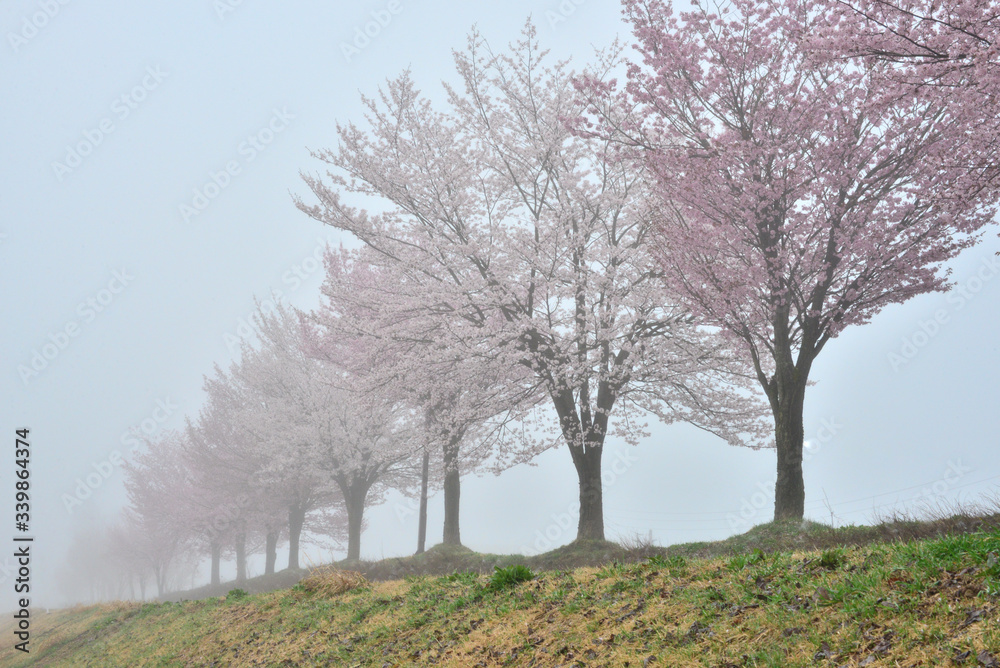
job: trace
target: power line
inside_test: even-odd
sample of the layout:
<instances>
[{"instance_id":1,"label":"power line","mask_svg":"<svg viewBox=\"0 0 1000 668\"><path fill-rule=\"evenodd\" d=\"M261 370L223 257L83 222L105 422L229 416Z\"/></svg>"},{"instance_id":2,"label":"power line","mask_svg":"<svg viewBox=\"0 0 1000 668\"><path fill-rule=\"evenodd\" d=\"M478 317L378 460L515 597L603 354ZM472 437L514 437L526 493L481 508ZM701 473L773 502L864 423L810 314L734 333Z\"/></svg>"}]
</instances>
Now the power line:
<instances>
[{"instance_id":1,"label":"power line","mask_svg":"<svg viewBox=\"0 0 1000 668\"><path fill-rule=\"evenodd\" d=\"M844 505L861 501L867 501L901 492L928 486L941 481L942 477L936 480L908 487L893 491L847 501L839 502L839 505ZM949 486L949 489L958 489L1000 478L1000 475L996 475L961 485L953 486Z\"/></svg>"},{"instance_id":2,"label":"power line","mask_svg":"<svg viewBox=\"0 0 1000 668\"><path fill-rule=\"evenodd\" d=\"M606 507L606 512L629 515L649 515L644 521L669 522L700 523L707 524L725 520L734 515L738 515L740 511L691 511L687 512L673 511L662 511L639 509L627 509ZM928 486L940 482L943 478L938 478L934 480L865 497L829 504L834 510L847 514L863 512L868 508L859 508L855 510L842 509L845 506L862 502L868 502L880 498ZM966 488L1000 478L1000 474L987 477L959 485L949 486L948 491ZM805 504L811 508L816 508L828 505L822 500L816 500ZM875 505L872 509L876 509L894 505L894 503ZM921 496L902 500L904 502L919 500Z\"/></svg>"}]
</instances>

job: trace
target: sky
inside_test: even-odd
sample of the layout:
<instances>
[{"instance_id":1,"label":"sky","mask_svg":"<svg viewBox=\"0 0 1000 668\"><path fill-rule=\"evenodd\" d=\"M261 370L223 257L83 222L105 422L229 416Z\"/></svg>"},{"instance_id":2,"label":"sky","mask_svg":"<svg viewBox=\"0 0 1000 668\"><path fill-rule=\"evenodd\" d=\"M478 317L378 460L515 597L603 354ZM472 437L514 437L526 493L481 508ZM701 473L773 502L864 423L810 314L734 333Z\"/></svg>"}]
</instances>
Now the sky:
<instances>
[{"instance_id":1,"label":"sky","mask_svg":"<svg viewBox=\"0 0 1000 668\"><path fill-rule=\"evenodd\" d=\"M67 0L7 0L0 9L0 156L0 272L4 285L0 339L0 433L8 442L0 471L0 543L14 537L15 429L30 428L32 583L42 603L58 604L57 577L72 535L113 521L126 501L119 461L134 454L133 428L150 435L180 426L201 407L203 375L232 360L257 298L274 293L304 309L317 305L323 245L357 243L305 216L293 206L292 195L311 196L299 173L323 170L309 150L336 147L336 122L361 121L360 98L408 67L424 93L443 100L442 81L455 81L451 49L461 49L473 24L497 47L516 39L527 17L533 16L543 45L582 68L595 49L628 34L617 3L586 0L456 3L404 0L351 3L202 0L164 4L84 3ZM1000 485L998 434L1000 247L994 230L950 265L958 290L889 307L867 325L849 329L829 344L814 365L805 408L807 517L828 523L862 523L891 508L915 509L944 500L972 500ZM722 538L768 520L773 508L774 452L734 448L691 427L652 425L651 436L636 448L610 441L605 456L605 514L608 537L649 536L659 544ZM568 451L562 447L499 476L466 476L462 491L463 543L481 552L539 552L573 540L577 483ZM394 494L370 512L361 552L367 558L406 555L416 547L416 515L404 498ZM0 556L0 607L13 606L11 559ZM442 497L432 496L428 532L432 544L440 538ZM325 563L344 554L308 544L304 563Z\"/></svg>"}]
</instances>

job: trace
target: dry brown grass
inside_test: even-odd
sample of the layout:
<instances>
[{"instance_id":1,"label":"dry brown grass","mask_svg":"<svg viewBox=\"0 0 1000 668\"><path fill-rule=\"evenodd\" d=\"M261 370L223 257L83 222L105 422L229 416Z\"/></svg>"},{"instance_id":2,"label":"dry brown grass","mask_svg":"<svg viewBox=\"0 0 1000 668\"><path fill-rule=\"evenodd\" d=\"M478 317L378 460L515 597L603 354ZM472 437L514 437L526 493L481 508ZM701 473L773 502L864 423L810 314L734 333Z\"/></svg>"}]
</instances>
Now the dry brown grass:
<instances>
[{"instance_id":1,"label":"dry brown grass","mask_svg":"<svg viewBox=\"0 0 1000 668\"><path fill-rule=\"evenodd\" d=\"M311 593L319 593L326 596L335 596L362 586L368 585L368 580L359 572L341 570L331 566L325 566L312 570L310 574L300 581L302 588Z\"/></svg>"},{"instance_id":2,"label":"dry brown grass","mask_svg":"<svg viewBox=\"0 0 1000 668\"><path fill-rule=\"evenodd\" d=\"M94 609L102 614L125 612L139 609L141 605L140 603L133 601L112 601L95 604Z\"/></svg>"}]
</instances>

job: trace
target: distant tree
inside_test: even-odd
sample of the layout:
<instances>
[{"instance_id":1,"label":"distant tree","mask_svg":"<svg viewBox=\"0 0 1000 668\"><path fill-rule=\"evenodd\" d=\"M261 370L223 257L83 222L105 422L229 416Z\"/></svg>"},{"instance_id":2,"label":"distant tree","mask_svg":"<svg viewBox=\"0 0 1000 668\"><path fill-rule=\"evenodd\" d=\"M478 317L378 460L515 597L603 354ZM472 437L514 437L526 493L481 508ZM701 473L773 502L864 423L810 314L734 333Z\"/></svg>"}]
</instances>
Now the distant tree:
<instances>
[{"instance_id":1,"label":"distant tree","mask_svg":"<svg viewBox=\"0 0 1000 668\"><path fill-rule=\"evenodd\" d=\"M191 478L190 488L182 500L188 516L197 552L210 555L210 584L219 585L221 559L226 554L232 554L236 560L236 578L240 583L247 578L248 542L257 542L261 532L271 535L277 531L278 510L274 501L257 481L257 476L266 463L253 441L242 429L243 409L229 393L227 386L217 377L205 381L208 398L196 422L187 424L187 446L184 453L184 462ZM266 560L273 564L273 553L267 552Z\"/></svg>"},{"instance_id":2,"label":"distant tree","mask_svg":"<svg viewBox=\"0 0 1000 668\"><path fill-rule=\"evenodd\" d=\"M146 569L140 551L135 548L142 543L138 540L129 533L137 528L133 525L125 522L123 518L118 518L116 522L106 529L97 541L90 537L92 543L100 546L101 556L104 568L115 573L125 584L130 599L145 600L148 584L153 574ZM73 560L79 556L76 550L70 550ZM120 593L114 598L124 598Z\"/></svg>"},{"instance_id":3,"label":"distant tree","mask_svg":"<svg viewBox=\"0 0 1000 668\"><path fill-rule=\"evenodd\" d=\"M496 470L509 466L518 440L505 430L514 417L509 406L520 401L509 396L509 373L483 356L469 354L467 347L452 348L450 339L437 331L441 323L420 313L403 293L390 294L406 279L389 273L394 267L378 267L367 260L370 250L350 251L328 252L325 258L327 276L322 288L323 302L315 312L303 315L307 348L312 355L345 368L351 374L354 392L407 406L415 415L409 426L413 456L420 458L421 475L425 469L428 477L421 480L421 526L426 527L426 488L434 477L444 489L444 544L460 545L460 475L481 468L491 457Z\"/></svg>"},{"instance_id":4,"label":"distant tree","mask_svg":"<svg viewBox=\"0 0 1000 668\"><path fill-rule=\"evenodd\" d=\"M347 521L348 559L359 559L364 508L381 494L405 468L402 464L412 455L412 446L404 436L406 415L391 398L362 397L354 390L352 375L347 365L337 365L306 355L299 315L292 309L280 303L270 312L258 311L255 319L259 340L258 345L245 347L236 374L238 383L253 399L251 403L259 408L256 417L248 415L243 427L266 439L270 435L271 470L289 480L287 473L294 471L296 480L311 479L317 492L342 498ZM349 355L349 349L343 348L339 357Z\"/></svg>"},{"instance_id":5,"label":"distant tree","mask_svg":"<svg viewBox=\"0 0 1000 668\"><path fill-rule=\"evenodd\" d=\"M320 177L304 176L318 203L298 202L299 208L315 219L353 234L372 250L368 260L398 280L380 285L382 298L395 304L453 355L488 361L525 409L546 400L557 416L553 437L539 447L562 442L568 447L580 484L579 539L604 539L601 459L606 436L613 432L634 442L649 412L669 421L688 420L738 443L763 443L755 435L756 408L726 388L733 362L717 339L694 323L664 292L645 242L657 217L646 203L644 173L617 159L611 142L574 136L563 122L580 111L565 64L547 65L531 25L509 53L494 54L476 32L471 35L467 52L454 54L462 89L446 86L449 109L442 113L417 91L408 73L388 83L378 100L365 99L370 129L339 125L340 150L313 153L336 170L327 185ZM346 204L344 196L374 197L383 213L372 214Z\"/></svg>"},{"instance_id":6,"label":"distant tree","mask_svg":"<svg viewBox=\"0 0 1000 668\"><path fill-rule=\"evenodd\" d=\"M331 490L328 475L317 466L315 437L310 424L313 395L321 387L316 380L303 375L302 356L298 350L298 318L282 304L272 313L259 304L252 321L258 338L242 343L240 358L225 371L218 367L205 384L208 399L199 422L199 430L205 437L198 467L215 479L207 485L227 484L232 488L217 496L216 509L227 516L229 526L238 521L262 525L265 533L265 572L273 572L278 538L286 533L289 542L288 568L298 568L301 537L310 514L334 503L337 497ZM328 524L335 536L339 533L334 524ZM285 517L286 532L277 519Z\"/></svg>"},{"instance_id":7,"label":"distant tree","mask_svg":"<svg viewBox=\"0 0 1000 668\"><path fill-rule=\"evenodd\" d=\"M949 288L941 265L975 243L979 230L993 218L997 196L983 187L982 172L995 170L980 138L970 135L965 102L888 85L885 63L818 60L812 38L829 23L829 13L807 11L810 5L796 0L768 3L743 0L709 5L675 16L671 6L657 0L625 0L625 11L638 41L642 64L630 64L624 95L607 76L592 74L581 86L591 96L592 130L637 149L657 178L657 250L666 283L696 315L727 333L750 359L772 410L777 450L775 519L803 517L804 493L802 463L804 398L813 362L829 341L850 325L866 324L883 306Z\"/></svg>"},{"instance_id":8,"label":"distant tree","mask_svg":"<svg viewBox=\"0 0 1000 668\"><path fill-rule=\"evenodd\" d=\"M130 541L132 560L146 568L153 576L159 596L167 594L171 566L191 547L192 536L180 502L191 489L190 472L184 464L184 436L179 431L167 430L146 441L146 450L124 463L125 486L130 504L123 513L122 530Z\"/></svg>"},{"instance_id":9,"label":"distant tree","mask_svg":"<svg viewBox=\"0 0 1000 668\"><path fill-rule=\"evenodd\" d=\"M144 584L150 574L144 566L132 558L130 541L120 540L124 535L119 524L110 527L101 525L81 526L76 527L71 538L66 560L62 563L56 574L56 583L65 604L86 601L93 603L137 597L134 585L139 584L144 594Z\"/></svg>"}]
</instances>

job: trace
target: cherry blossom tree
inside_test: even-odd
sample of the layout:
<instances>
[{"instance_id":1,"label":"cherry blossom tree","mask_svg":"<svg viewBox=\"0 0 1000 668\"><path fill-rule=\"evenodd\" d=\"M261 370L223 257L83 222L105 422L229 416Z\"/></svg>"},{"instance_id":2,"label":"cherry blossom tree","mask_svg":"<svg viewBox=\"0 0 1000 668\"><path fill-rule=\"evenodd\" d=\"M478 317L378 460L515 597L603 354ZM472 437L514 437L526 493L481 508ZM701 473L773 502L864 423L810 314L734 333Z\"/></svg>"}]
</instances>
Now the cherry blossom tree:
<instances>
[{"instance_id":1,"label":"cherry blossom tree","mask_svg":"<svg viewBox=\"0 0 1000 668\"><path fill-rule=\"evenodd\" d=\"M317 490L338 492L346 511L348 559L360 559L360 544L365 506L376 501L397 476L405 474L404 462L413 454L405 433L406 414L394 400L360 396L353 388L353 376L348 365L336 365L306 354L299 313L279 302L271 312L258 311L255 320L260 344L243 349L239 373L245 375L242 382L257 398L256 403L264 408L258 412L258 419L249 418L243 428L271 434L270 450L271 470L286 476L293 469L298 480L309 477L316 482ZM334 358L350 355L349 348L341 346Z\"/></svg>"},{"instance_id":2,"label":"cherry blossom tree","mask_svg":"<svg viewBox=\"0 0 1000 668\"><path fill-rule=\"evenodd\" d=\"M84 601L95 603L108 600L137 599L136 584L138 584L140 595L144 598L145 584L151 574L145 564L134 558L132 550L137 540L125 535L123 522L119 521L113 526L92 525L75 527L67 553L68 557L55 574L59 592L65 604Z\"/></svg>"},{"instance_id":3,"label":"cherry blossom tree","mask_svg":"<svg viewBox=\"0 0 1000 668\"><path fill-rule=\"evenodd\" d=\"M322 287L323 301L318 311L303 315L307 346L311 354L349 369L355 392L408 406L416 415L409 428L414 453L421 458L421 503L418 553L423 550L426 534L426 500L431 477L440 478L444 493L443 544L460 545L460 476L482 467L490 458L496 472L516 461L516 442L506 429L515 416L508 408L520 400L509 396L509 374L482 356L467 355L467 349L450 348L448 338L437 335L440 324L416 311L403 293L391 294L386 285L399 285L401 278L390 273L396 266L380 267L368 262L369 249L352 252L342 249L325 254L326 279ZM496 456L501 448L507 456Z\"/></svg>"},{"instance_id":4,"label":"cherry blossom tree","mask_svg":"<svg viewBox=\"0 0 1000 668\"><path fill-rule=\"evenodd\" d=\"M861 63L876 61L886 66L878 71L886 79L882 85L904 95L939 96L946 98L953 120L966 122L968 132L979 144L979 162L969 175L979 179L983 188L997 188L999 168L993 158L1000 149L1000 4L995 0L906 0L820 0L817 6L824 20L810 40L820 58L849 59Z\"/></svg>"},{"instance_id":5,"label":"cherry blossom tree","mask_svg":"<svg viewBox=\"0 0 1000 668\"><path fill-rule=\"evenodd\" d=\"M168 429L153 439L147 439L145 451L124 462L125 486L129 502L122 519L125 533L131 540L133 560L145 566L154 577L158 595L163 596L167 591L171 567L189 550L191 543L190 528L180 502L191 489L190 471L183 464L184 434Z\"/></svg>"},{"instance_id":6,"label":"cherry blossom tree","mask_svg":"<svg viewBox=\"0 0 1000 668\"><path fill-rule=\"evenodd\" d=\"M530 23L509 53L494 53L477 33L471 34L467 51L454 54L461 86L446 86L448 109L442 112L420 94L408 72L390 82L377 99L364 99L369 127L339 126L340 148L313 153L334 170L327 177L303 175L318 202L296 201L300 209L315 219L353 234L372 250L369 261L396 279L380 286L383 299L394 304L420 328L446 352L445 360L479 359L497 369L510 395L529 407L546 400L558 419L545 447L562 441L568 448L580 483L579 539L604 539L601 457L608 433L636 441L650 412L666 421L688 420L740 444L762 444L754 420L757 408L726 388L744 370L716 338L666 295L645 244L658 213L647 205L645 174L630 162L618 160L611 141L571 134L563 120L581 111L565 62L549 66ZM380 212L375 213L350 205L347 199L373 199Z\"/></svg>"},{"instance_id":7,"label":"cherry blossom tree","mask_svg":"<svg viewBox=\"0 0 1000 668\"><path fill-rule=\"evenodd\" d=\"M250 435L242 429L243 408L233 395L222 371L216 368L216 377L205 380L207 399L196 422L187 425L187 439L189 444L184 453L184 463L193 482L183 500L197 543L197 550L210 555L210 584L220 584L220 564L226 545L231 546L236 560L237 581L242 582L247 576L247 542L256 540L259 526L266 525L266 572L273 572L276 543L269 538L279 532L277 504L258 481L259 474L266 464Z\"/></svg>"},{"instance_id":8,"label":"cherry blossom tree","mask_svg":"<svg viewBox=\"0 0 1000 668\"><path fill-rule=\"evenodd\" d=\"M282 531L276 519L279 512L285 514L289 547L288 568L299 568L300 541L310 514L332 505L338 497L330 488L330 479L317 462L318 443L313 420L322 420L322 409L336 400L318 379L310 375L316 371L299 350L299 325L297 316L284 305L278 304L271 311L259 304L253 318L257 338L243 342L240 358L226 372L219 367L205 385L209 400L202 412L201 429L215 447L203 449L203 456L214 456L219 465L213 467L208 461L199 466L204 470L227 469L236 486L222 495L224 502L219 508L230 515L230 524L245 513L257 513L258 521L266 525L266 572L273 568L274 550ZM343 532L335 513L313 527L327 529L336 540ZM249 489L252 503L237 509L234 504Z\"/></svg>"},{"instance_id":9,"label":"cherry blossom tree","mask_svg":"<svg viewBox=\"0 0 1000 668\"><path fill-rule=\"evenodd\" d=\"M364 510L367 506L383 499L385 492L405 471L412 454L406 435L406 414L402 407L357 400L358 396L346 392L341 400L335 404L331 422L323 426L330 430L323 437L323 464L331 475L344 500L348 523L347 560L360 559L360 552Z\"/></svg>"},{"instance_id":10,"label":"cherry blossom tree","mask_svg":"<svg viewBox=\"0 0 1000 668\"><path fill-rule=\"evenodd\" d=\"M775 518L802 518L804 498L802 469L803 407L812 364L823 348L847 326L865 324L886 305L949 288L943 263L974 243L980 230L995 215L996 195L983 186L984 171L996 170L980 152L982 141L968 134L965 104L886 84L888 63L876 59L862 63L816 58L812 36L828 25L828 17L795 0L771 3L735 0L676 15L670 5L658 0L625 0L625 14L632 24L643 63L631 63L624 93L610 77L593 75L580 85L591 97L589 129L633 148L656 175L659 213L656 243L665 281L695 314L723 330L748 354L772 410L777 451Z\"/></svg>"},{"instance_id":11,"label":"cherry blossom tree","mask_svg":"<svg viewBox=\"0 0 1000 668\"><path fill-rule=\"evenodd\" d=\"M1000 79L997 71L1000 64L1000 4L995 0L818 0L808 8L819 16L813 36L815 45L834 58L857 58L874 59L894 65L890 71L902 76L896 82L931 87L946 87L960 95L969 92L990 93L994 103ZM978 115L983 116L986 109L981 109Z\"/></svg>"},{"instance_id":12,"label":"cherry blossom tree","mask_svg":"<svg viewBox=\"0 0 1000 668\"><path fill-rule=\"evenodd\" d=\"M129 534L138 528L121 517L103 531L97 547L90 547L86 552L94 553L95 549L99 552L105 571L112 571L125 582L128 588L128 597L131 599L146 600L146 588L152 574L146 567L141 549L137 549L142 543L142 538ZM69 549L74 561L78 555L76 548Z\"/></svg>"}]
</instances>

